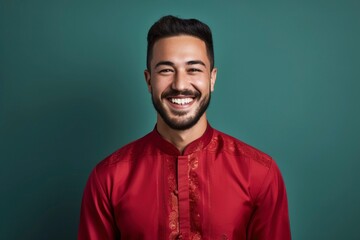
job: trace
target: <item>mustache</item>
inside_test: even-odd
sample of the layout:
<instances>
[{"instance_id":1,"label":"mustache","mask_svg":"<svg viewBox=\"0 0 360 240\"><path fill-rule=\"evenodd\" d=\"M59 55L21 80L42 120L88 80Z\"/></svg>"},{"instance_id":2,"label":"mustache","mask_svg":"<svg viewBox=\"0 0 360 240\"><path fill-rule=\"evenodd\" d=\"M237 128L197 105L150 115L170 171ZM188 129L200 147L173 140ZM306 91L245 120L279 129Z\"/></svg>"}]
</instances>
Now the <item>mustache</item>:
<instances>
[{"instance_id":1,"label":"mustache","mask_svg":"<svg viewBox=\"0 0 360 240\"><path fill-rule=\"evenodd\" d=\"M184 96L189 96L197 98L201 96L200 92L196 91L194 91L187 89L179 91L180 90L169 89L169 90L164 92L161 96L163 98L167 98L181 95Z\"/></svg>"}]
</instances>

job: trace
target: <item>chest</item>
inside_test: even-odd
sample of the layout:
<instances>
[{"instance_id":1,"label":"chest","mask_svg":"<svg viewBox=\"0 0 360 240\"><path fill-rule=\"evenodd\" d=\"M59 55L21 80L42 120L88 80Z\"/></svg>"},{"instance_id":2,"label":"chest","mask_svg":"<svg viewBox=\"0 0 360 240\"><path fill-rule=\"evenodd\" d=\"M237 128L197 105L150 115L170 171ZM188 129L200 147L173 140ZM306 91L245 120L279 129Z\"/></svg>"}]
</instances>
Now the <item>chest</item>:
<instances>
[{"instance_id":1,"label":"chest","mask_svg":"<svg viewBox=\"0 0 360 240\"><path fill-rule=\"evenodd\" d=\"M114 213L117 224L123 236L127 234L128 238L155 239L175 239L181 235L185 239L231 239L245 236L247 223L252 213L252 205L248 190L248 185L246 169L238 169L231 162L235 160L224 157L220 159L213 156L197 154L176 157L164 156L159 159L145 159L135 163L127 180L123 185L118 187L123 192L113 199ZM115 185L113 191L118 191Z\"/></svg>"}]
</instances>

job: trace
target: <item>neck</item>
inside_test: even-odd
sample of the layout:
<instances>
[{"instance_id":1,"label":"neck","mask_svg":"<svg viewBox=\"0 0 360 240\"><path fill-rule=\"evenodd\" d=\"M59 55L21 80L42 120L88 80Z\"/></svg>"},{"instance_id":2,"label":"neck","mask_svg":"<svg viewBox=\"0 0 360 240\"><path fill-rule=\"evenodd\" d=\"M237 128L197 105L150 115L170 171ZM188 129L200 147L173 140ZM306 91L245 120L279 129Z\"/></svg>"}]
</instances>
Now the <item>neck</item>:
<instances>
[{"instance_id":1,"label":"neck","mask_svg":"<svg viewBox=\"0 0 360 240\"><path fill-rule=\"evenodd\" d=\"M206 130L207 126L207 122L206 115L204 112L204 114L194 126L188 129L184 130L176 130L171 128L164 122L160 116L158 116L157 123L157 130L163 138L171 143L182 153L187 145L199 138L203 135Z\"/></svg>"}]
</instances>

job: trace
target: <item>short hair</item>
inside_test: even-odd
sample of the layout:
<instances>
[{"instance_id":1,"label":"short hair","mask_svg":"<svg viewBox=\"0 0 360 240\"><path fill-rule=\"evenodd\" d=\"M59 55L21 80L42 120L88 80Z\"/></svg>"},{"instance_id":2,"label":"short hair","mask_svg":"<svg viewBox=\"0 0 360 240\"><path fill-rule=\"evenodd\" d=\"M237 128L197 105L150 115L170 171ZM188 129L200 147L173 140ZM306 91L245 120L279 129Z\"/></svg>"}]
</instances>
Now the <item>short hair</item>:
<instances>
[{"instance_id":1,"label":"short hair","mask_svg":"<svg viewBox=\"0 0 360 240\"><path fill-rule=\"evenodd\" d=\"M211 31L208 25L196 19L184 19L176 17L171 15L168 15L161 18L156 22L152 25L148 32L147 39L148 44L147 47L147 67L150 72L150 64L152 56L153 47L156 41L163 38L168 37L183 35L187 35L199 38L205 42L207 53L210 63L210 69L212 70L214 67L214 55L212 35Z\"/></svg>"}]
</instances>

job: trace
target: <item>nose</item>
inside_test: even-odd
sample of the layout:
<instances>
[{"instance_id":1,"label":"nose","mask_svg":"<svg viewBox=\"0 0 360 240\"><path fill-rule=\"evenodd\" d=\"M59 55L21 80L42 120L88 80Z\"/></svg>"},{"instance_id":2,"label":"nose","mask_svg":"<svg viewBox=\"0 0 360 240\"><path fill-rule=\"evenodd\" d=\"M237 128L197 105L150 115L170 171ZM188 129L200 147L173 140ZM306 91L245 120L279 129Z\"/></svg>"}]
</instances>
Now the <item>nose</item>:
<instances>
[{"instance_id":1,"label":"nose","mask_svg":"<svg viewBox=\"0 0 360 240\"><path fill-rule=\"evenodd\" d=\"M180 91L186 89L188 84L188 80L185 72L181 71L177 71L174 77L172 84L172 89Z\"/></svg>"}]
</instances>

